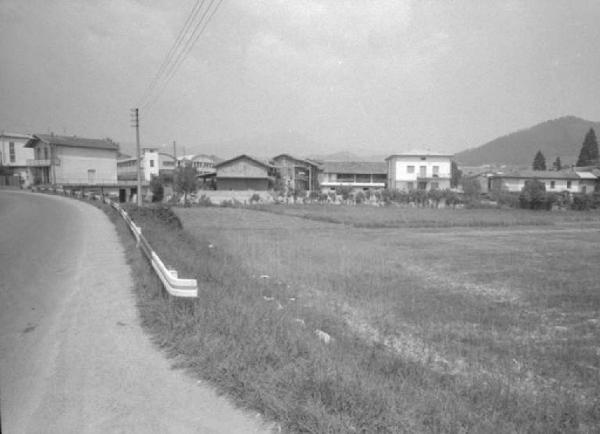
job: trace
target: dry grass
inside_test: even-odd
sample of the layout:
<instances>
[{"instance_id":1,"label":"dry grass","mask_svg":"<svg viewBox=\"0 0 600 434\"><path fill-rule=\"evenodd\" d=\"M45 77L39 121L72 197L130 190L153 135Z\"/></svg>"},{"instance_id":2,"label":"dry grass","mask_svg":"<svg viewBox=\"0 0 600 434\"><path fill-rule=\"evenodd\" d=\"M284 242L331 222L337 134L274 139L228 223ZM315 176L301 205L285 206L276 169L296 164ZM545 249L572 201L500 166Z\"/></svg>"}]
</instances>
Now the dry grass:
<instances>
[{"instance_id":1,"label":"dry grass","mask_svg":"<svg viewBox=\"0 0 600 434\"><path fill-rule=\"evenodd\" d=\"M421 208L393 205L381 207L364 206L343 206L311 204L309 205L261 205L254 208L263 211L290 216L295 216L310 220L345 224L360 228L431 228L513 226L554 225L558 223L576 223L584 221L598 221L598 214L586 213L575 211L562 211L557 213L541 212L532 213L528 210L486 208L488 209Z\"/></svg>"},{"instance_id":2,"label":"dry grass","mask_svg":"<svg viewBox=\"0 0 600 434\"><path fill-rule=\"evenodd\" d=\"M178 358L180 365L195 371L247 405L279 421L286 430L303 432L592 432L600 423L600 398L598 384L600 365L600 286L596 268L600 262L598 222L591 213L579 219L545 213L543 226L497 225L473 228L387 229L365 228L240 209L198 208L176 210L185 228L151 213L135 216L153 245L180 270L180 275L198 277L202 290L197 302L169 302L146 282L139 287L141 314L159 342ZM328 346L314 335L317 328L334 337ZM364 216L350 208L338 212L360 221ZM497 221L514 218L502 213ZM481 222L481 213L470 217Z\"/></svg>"}]
</instances>

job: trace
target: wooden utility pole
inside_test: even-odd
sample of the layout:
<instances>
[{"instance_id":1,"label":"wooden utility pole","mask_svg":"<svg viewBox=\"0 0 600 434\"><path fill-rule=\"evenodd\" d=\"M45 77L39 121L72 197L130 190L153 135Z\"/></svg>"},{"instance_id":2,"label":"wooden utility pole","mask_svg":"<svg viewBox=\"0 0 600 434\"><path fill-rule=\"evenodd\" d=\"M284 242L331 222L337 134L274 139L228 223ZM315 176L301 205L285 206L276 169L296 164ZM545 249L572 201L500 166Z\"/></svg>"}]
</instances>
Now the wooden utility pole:
<instances>
[{"instance_id":1,"label":"wooden utility pole","mask_svg":"<svg viewBox=\"0 0 600 434\"><path fill-rule=\"evenodd\" d=\"M133 126L136 130L136 162L137 160L136 169L137 176L136 191L136 203L138 207L141 206L141 165L140 150L139 127L139 109L135 107L132 111L132 118Z\"/></svg>"}]
</instances>

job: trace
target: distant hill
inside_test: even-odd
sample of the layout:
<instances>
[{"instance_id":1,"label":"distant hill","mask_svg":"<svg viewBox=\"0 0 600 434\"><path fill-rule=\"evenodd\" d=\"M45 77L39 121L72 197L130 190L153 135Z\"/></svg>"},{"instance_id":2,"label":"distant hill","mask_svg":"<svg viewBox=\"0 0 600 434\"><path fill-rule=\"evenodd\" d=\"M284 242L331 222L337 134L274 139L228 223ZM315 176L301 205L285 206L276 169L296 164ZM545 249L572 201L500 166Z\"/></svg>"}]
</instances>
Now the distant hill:
<instances>
[{"instance_id":1,"label":"distant hill","mask_svg":"<svg viewBox=\"0 0 600 434\"><path fill-rule=\"evenodd\" d=\"M575 164L586 133L593 127L598 136L600 132L600 122L594 122L571 116L567 116L544 122L527 129L521 130L498 138L476 148L469 149L456 154L455 158L460 165L467 166L475 166L487 164L504 164L518 166L530 166L537 151L541 150L545 157L547 166L551 166L553 161L559 156L563 164Z\"/></svg>"}]
</instances>

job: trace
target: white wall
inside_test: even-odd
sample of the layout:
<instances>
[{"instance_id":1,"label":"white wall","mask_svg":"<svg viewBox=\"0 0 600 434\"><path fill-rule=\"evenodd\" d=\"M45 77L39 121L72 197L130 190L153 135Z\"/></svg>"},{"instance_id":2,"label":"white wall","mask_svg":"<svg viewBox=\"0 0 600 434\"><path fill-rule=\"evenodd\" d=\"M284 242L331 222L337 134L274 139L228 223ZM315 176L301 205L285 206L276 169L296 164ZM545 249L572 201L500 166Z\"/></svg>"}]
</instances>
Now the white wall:
<instances>
[{"instance_id":1,"label":"white wall","mask_svg":"<svg viewBox=\"0 0 600 434\"><path fill-rule=\"evenodd\" d=\"M440 178L450 178L451 168L451 163L449 157L442 157L428 156L424 157L414 156L409 156L405 157L395 157L395 181L411 181L416 182L418 177L428 177L430 178L434 176L433 168L437 165L438 169L437 176ZM425 166L425 174L421 174L420 166ZM411 166L414 168L413 172L409 173L408 167Z\"/></svg>"},{"instance_id":2,"label":"white wall","mask_svg":"<svg viewBox=\"0 0 600 434\"><path fill-rule=\"evenodd\" d=\"M59 160L59 164L54 166L56 179L56 183L87 183L89 179L89 170L95 170L93 183L117 183L117 150L56 146L56 156Z\"/></svg>"}]
</instances>

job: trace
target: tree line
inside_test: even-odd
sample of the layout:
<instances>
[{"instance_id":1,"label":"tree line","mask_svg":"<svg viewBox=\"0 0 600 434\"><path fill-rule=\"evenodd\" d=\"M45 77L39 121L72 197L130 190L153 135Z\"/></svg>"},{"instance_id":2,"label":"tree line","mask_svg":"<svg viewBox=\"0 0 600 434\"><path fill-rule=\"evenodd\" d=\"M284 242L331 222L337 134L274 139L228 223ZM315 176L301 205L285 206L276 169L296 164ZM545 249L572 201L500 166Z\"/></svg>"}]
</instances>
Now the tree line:
<instances>
[{"instance_id":1,"label":"tree line","mask_svg":"<svg viewBox=\"0 0 600 434\"><path fill-rule=\"evenodd\" d=\"M594 129L592 127L585 136L575 167L582 167L591 166L599 163L599 154L598 145ZM532 166L534 171L542 171L547 170L545 155L539 149L534 158ZM557 171L563 168L560 157L557 157L552 166L552 169Z\"/></svg>"}]
</instances>

